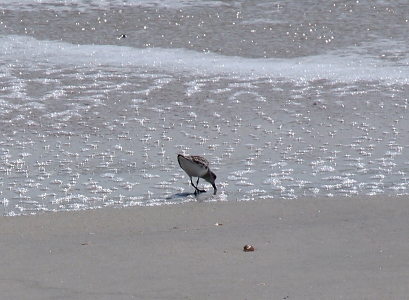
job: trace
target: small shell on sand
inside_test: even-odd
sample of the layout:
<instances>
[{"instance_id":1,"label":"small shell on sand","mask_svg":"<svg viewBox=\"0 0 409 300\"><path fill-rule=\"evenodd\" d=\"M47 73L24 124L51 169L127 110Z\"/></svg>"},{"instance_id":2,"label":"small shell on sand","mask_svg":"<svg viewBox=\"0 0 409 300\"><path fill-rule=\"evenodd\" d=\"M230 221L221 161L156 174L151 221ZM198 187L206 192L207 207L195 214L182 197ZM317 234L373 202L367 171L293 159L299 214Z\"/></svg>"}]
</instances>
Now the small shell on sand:
<instances>
[{"instance_id":1,"label":"small shell on sand","mask_svg":"<svg viewBox=\"0 0 409 300\"><path fill-rule=\"evenodd\" d=\"M243 251L247 252L254 251L255 250L253 246L249 245L245 245L243 248Z\"/></svg>"}]
</instances>

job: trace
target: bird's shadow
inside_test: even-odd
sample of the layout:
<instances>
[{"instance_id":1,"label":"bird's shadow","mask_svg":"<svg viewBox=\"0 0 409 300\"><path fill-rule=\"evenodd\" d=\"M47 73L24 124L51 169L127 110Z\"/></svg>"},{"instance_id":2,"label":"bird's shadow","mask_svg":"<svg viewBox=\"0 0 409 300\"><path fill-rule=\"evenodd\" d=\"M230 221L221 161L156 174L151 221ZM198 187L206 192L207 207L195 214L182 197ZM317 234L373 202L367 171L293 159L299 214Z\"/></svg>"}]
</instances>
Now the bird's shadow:
<instances>
[{"instance_id":1,"label":"bird's shadow","mask_svg":"<svg viewBox=\"0 0 409 300\"><path fill-rule=\"evenodd\" d=\"M210 194L205 191L202 191L198 193L192 193L186 192L174 194L170 196L167 197L166 200L172 200L176 199L189 197L191 196L195 197L199 200L200 199L200 195L205 194Z\"/></svg>"}]
</instances>

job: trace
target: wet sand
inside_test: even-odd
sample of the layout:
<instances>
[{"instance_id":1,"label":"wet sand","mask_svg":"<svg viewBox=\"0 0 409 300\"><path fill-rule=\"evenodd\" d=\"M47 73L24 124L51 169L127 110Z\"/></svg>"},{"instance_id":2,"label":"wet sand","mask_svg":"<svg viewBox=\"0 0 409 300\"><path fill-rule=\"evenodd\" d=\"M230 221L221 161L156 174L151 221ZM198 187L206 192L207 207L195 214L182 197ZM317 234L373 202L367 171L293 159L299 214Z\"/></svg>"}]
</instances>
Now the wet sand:
<instances>
[{"instance_id":1,"label":"wet sand","mask_svg":"<svg viewBox=\"0 0 409 300\"><path fill-rule=\"evenodd\" d=\"M346 198L304 198L292 200L275 199L247 202L207 202L155 207L135 207L123 209L105 209L73 212L45 213L32 216L0 217L2 237L0 241L2 249L0 279L1 299L72 299L405 299L409 291L409 229L407 197L376 197ZM245 244L254 246L255 252L242 252Z\"/></svg>"}]
</instances>

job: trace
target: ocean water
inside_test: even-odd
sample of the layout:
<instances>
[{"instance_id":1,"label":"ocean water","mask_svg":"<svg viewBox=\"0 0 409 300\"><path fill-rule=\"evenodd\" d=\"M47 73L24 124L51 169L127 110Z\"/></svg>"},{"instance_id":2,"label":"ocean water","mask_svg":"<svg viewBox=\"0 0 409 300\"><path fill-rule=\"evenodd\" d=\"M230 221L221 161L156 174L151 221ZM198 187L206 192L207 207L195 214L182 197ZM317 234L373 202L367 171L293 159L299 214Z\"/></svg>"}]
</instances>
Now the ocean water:
<instances>
[{"instance_id":1,"label":"ocean water","mask_svg":"<svg viewBox=\"0 0 409 300\"><path fill-rule=\"evenodd\" d=\"M309 196L323 197L369 195L408 195L409 163L408 79L409 75L409 5L405 1L178 1L3 1L0 5L0 205L7 216L49 211L92 209L108 206L160 205L196 201L250 201L260 199L291 199ZM195 197L187 175L179 168L176 158L178 153L206 156L217 176L218 193L214 197L210 191ZM211 185L201 180L200 184L211 191Z\"/></svg>"}]
</instances>

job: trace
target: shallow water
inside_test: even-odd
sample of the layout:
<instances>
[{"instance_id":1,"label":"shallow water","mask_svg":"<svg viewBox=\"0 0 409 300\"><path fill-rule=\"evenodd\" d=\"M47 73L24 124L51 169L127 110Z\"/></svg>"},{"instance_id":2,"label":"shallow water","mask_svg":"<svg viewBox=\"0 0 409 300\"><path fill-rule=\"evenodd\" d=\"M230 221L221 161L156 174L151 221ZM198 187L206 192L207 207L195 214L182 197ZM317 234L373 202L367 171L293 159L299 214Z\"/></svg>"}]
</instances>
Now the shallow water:
<instances>
[{"instance_id":1,"label":"shallow water","mask_svg":"<svg viewBox=\"0 0 409 300\"><path fill-rule=\"evenodd\" d=\"M347 1L322 2L310 1L170 1L118 3L74 1L55 4L7 1L0 5L0 121L2 128L0 139L0 197L5 215L25 214L40 211L91 209L106 206L156 205L196 201L187 177L177 164L176 153L203 155L211 161L212 170L217 174L218 195L200 194L199 201L228 201L302 197L306 196L407 195L408 147L408 22L409 8L404 1ZM211 190L211 185L201 181L202 185Z\"/></svg>"}]
</instances>

